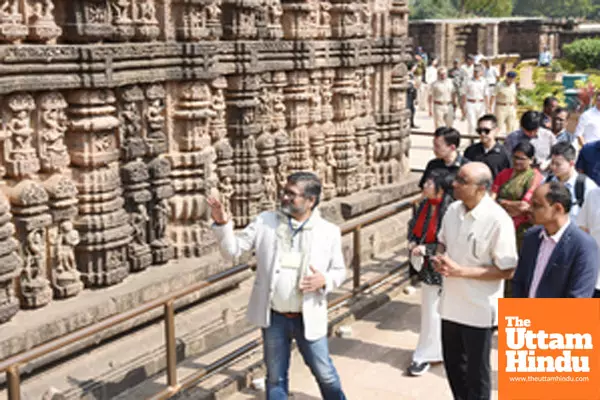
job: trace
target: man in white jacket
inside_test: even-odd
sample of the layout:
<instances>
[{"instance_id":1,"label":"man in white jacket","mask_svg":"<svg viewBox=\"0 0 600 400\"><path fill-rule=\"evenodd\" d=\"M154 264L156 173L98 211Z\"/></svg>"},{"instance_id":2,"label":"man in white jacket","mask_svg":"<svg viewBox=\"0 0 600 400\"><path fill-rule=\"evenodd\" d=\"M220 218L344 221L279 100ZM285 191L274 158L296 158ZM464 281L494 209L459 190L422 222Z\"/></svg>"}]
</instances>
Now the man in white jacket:
<instances>
[{"instance_id":1,"label":"man in white jacket","mask_svg":"<svg viewBox=\"0 0 600 400\"><path fill-rule=\"evenodd\" d=\"M281 194L279 211L265 211L238 234L234 234L233 225L220 202L213 198L208 199L214 224L213 228L224 256L231 259L239 257L244 252L255 250L257 265L256 276L248 307L247 315L250 322L262 328L264 347L264 360L267 367L267 400L282 400L288 398L288 373L291 349L291 338L295 339L301 354L317 380L323 399L328 400L345 399L340 380L329 354L327 336L327 293L342 283L345 277L345 266L342 252L340 228L323 219L317 209L321 193L321 183L315 174L308 172L297 172L288 177L286 185Z\"/></svg>"}]
</instances>

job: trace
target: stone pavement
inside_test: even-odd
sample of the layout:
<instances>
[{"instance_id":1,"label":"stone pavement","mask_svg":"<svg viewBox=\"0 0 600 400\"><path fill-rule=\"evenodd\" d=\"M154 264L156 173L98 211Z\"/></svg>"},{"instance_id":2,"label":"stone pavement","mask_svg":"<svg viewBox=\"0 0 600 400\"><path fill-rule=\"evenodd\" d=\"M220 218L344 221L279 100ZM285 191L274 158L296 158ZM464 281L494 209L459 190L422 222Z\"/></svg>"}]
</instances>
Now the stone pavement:
<instances>
[{"instance_id":1,"label":"stone pavement","mask_svg":"<svg viewBox=\"0 0 600 400\"><path fill-rule=\"evenodd\" d=\"M341 378L344 389L348 399L355 400L375 399L379 400L418 399L450 400L452 398L442 364L431 367L428 373L418 378L408 376L405 371L411 360L412 352L417 343L420 317L420 291L410 295L400 294L378 309L352 324L352 336L348 338L330 338L330 351ZM290 388L293 394L290 398L296 400L316 400L321 399L317 385L298 352L294 351L290 371ZM497 399L497 336L495 336L492 355L493 383L493 399ZM264 399L264 393L245 391L229 398L234 400Z\"/></svg>"}]
</instances>

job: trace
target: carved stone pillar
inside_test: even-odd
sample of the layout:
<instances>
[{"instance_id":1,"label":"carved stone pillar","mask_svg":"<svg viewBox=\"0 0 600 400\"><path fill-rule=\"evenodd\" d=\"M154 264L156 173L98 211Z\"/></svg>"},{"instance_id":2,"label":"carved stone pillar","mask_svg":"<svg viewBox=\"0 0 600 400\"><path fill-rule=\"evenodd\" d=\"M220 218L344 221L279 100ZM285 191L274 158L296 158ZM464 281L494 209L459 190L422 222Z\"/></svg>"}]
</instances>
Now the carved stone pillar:
<instances>
[{"instance_id":1,"label":"carved stone pillar","mask_svg":"<svg viewBox=\"0 0 600 400\"><path fill-rule=\"evenodd\" d=\"M66 170L70 163L70 158L67 147L64 142L66 133L68 126L68 119L65 112L68 104L62 94L58 92L51 92L40 95L37 100L38 107L37 124L37 143L41 165L41 169L43 173L51 173L62 172Z\"/></svg>"},{"instance_id":2,"label":"carved stone pillar","mask_svg":"<svg viewBox=\"0 0 600 400\"><path fill-rule=\"evenodd\" d=\"M226 39L256 39L258 34L257 23L257 14L259 13L262 0L222 0L223 10L223 34Z\"/></svg>"},{"instance_id":3,"label":"carved stone pillar","mask_svg":"<svg viewBox=\"0 0 600 400\"><path fill-rule=\"evenodd\" d=\"M358 162L356 155L356 148L354 118L356 113L355 107L356 85L355 71L352 69L338 69L336 72L336 77L333 90L334 118L335 130L336 134L333 146L333 150L336 166L336 184L339 195L348 195L355 191L357 186L356 177Z\"/></svg>"},{"instance_id":4,"label":"carved stone pillar","mask_svg":"<svg viewBox=\"0 0 600 400\"><path fill-rule=\"evenodd\" d=\"M294 71L288 73L288 85L284 90L288 128L291 142L289 172L312 170L312 163L310 159L310 144L308 131L309 115L309 76L307 71Z\"/></svg>"},{"instance_id":5,"label":"carved stone pillar","mask_svg":"<svg viewBox=\"0 0 600 400\"><path fill-rule=\"evenodd\" d=\"M237 227L242 227L249 223L259 212L260 199L264 193L261 180L261 173L256 146L256 137L260 132L260 127L257 122L256 109L258 105L259 81L255 75L235 76L228 77L227 105L228 129L234 153L234 170L233 181L234 191L231 199L231 210L234 222Z\"/></svg>"},{"instance_id":6,"label":"carved stone pillar","mask_svg":"<svg viewBox=\"0 0 600 400\"><path fill-rule=\"evenodd\" d=\"M325 149L324 157L325 165L321 168L325 168L326 175L323 187L323 194L325 199L330 199L336 196L337 192L335 184L335 171L337 164L333 150L335 141L335 126L333 122L334 115L334 111L332 102L333 98L333 83L335 75L335 71L331 69L324 69L322 72L320 89L321 107L321 125L319 129L324 139Z\"/></svg>"},{"instance_id":7,"label":"carved stone pillar","mask_svg":"<svg viewBox=\"0 0 600 400\"><path fill-rule=\"evenodd\" d=\"M45 189L49 196L49 205L53 223L48 229L49 243L49 267L51 284L56 298L65 298L77 295L84 288L80 278L81 274L77 269L77 264L75 254L75 248L80 242L80 236L72 221L77 217L78 211L77 189L74 183L69 177L56 173L44 182Z\"/></svg>"},{"instance_id":8,"label":"carved stone pillar","mask_svg":"<svg viewBox=\"0 0 600 400\"><path fill-rule=\"evenodd\" d=\"M391 7L389 12L389 16L391 27L391 37L408 37L408 23L409 9L407 0L391 0Z\"/></svg>"},{"instance_id":9,"label":"carved stone pillar","mask_svg":"<svg viewBox=\"0 0 600 400\"><path fill-rule=\"evenodd\" d=\"M371 67L366 67L358 71L357 80L357 96L356 107L358 115L355 120L355 134L357 147L358 163L357 185L359 190L371 187L375 184L374 147L377 140L377 135L375 122L373 114L372 97L373 95L371 81L373 71Z\"/></svg>"},{"instance_id":10,"label":"carved stone pillar","mask_svg":"<svg viewBox=\"0 0 600 400\"><path fill-rule=\"evenodd\" d=\"M10 206L8 199L0 192L0 324L8 321L18 312L19 306L19 300L15 294L15 279L18 275L23 263L22 259L19 255L19 242L14 239L15 227L11 221Z\"/></svg>"},{"instance_id":11,"label":"carved stone pillar","mask_svg":"<svg viewBox=\"0 0 600 400\"><path fill-rule=\"evenodd\" d=\"M151 225L148 209L149 202L153 199L150 190L150 177L145 163L141 161L132 161L121 167L121 172L124 189L124 195L126 206L129 216L130 223L133 229L133 237L128 246L128 255L130 268L132 272L142 271L152 264L152 253L149 245L150 239L149 233Z\"/></svg>"},{"instance_id":12,"label":"carved stone pillar","mask_svg":"<svg viewBox=\"0 0 600 400\"><path fill-rule=\"evenodd\" d=\"M188 0L173 0L173 12L177 33L177 38L183 41L196 41L209 39L219 39L222 35L221 17L222 13L221 0L206 0L191 2Z\"/></svg>"},{"instance_id":13,"label":"carved stone pillar","mask_svg":"<svg viewBox=\"0 0 600 400\"><path fill-rule=\"evenodd\" d=\"M163 264L174 258L174 247L167 235L167 230L168 222L172 212L169 202L169 200L174 194L174 189L170 179L171 175L171 164L166 158L156 157L148 166L151 184L152 199L150 207L150 220L149 243L151 244L153 264Z\"/></svg>"},{"instance_id":14,"label":"carved stone pillar","mask_svg":"<svg viewBox=\"0 0 600 400\"><path fill-rule=\"evenodd\" d=\"M36 108L35 101L31 95L24 93L19 93L7 97L3 109L3 117L4 133L2 136L2 160L8 177L15 180L32 177L36 175L40 168L40 162L37 156L33 141L34 130L32 124L32 113Z\"/></svg>"},{"instance_id":15,"label":"carved stone pillar","mask_svg":"<svg viewBox=\"0 0 600 400\"><path fill-rule=\"evenodd\" d=\"M398 166L390 165L389 169L393 172L395 168L400 170L396 172L397 180L402 175L410 171L409 153L410 147L410 111L406 107L406 92L408 88L408 69L404 63L400 63L392 72L390 91L390 116L398 133L397 139L398 143L398 149L390 149L390 157L398 159Z\"/></svg>"},{"instance_id":16,"label":"carved stone pillar","mask_svg":"<svg viewBox=\"0 0 600 400\"><path fill-rule=\"evenodd\" d=\"M233 150L227 136L226 113L226 107L224 91L227 87L227 80L223 77L219 77L212 82L212 95L211 110L213 111L210 123L210 133L213 146L216 152L216 170L219 181L218 188L220 195L220 199L229 215L230 213L231 197L234 191L232 181L234 173L233 160Z\"/></svg>"},{"instance_id":17,"label":"carved stone pillar","mask_svg":"<svg viewBox=\"0 0 600 400\"><path fill-rule=\"evenodd\" d=\"M24 262L19 281L19 295L22 308L37 308L48 304L52 298L52 290L48 279L47 262L47 228L52 222L52 218L48 211L48 195L40 183L27 179L20 182L9 190L9 197L12 208L13 219L16 229L18 239L21 245L21 252Z\"/></svg>"},{"instance_id":18,"label":"carved stone pillar","mask_svg":"<svg viewBox=\"0 0 600 400\"><path fill-rule=\"evenodd\" d=\"M257 12L256 19L257 34L259 39L281 39L283 36L283 31L281 22L281 18L283 14L283 8L282 10L281 0L260 0L260 4Z\"/></svg>"},{"instance_id":19,"label":"carved stone pillar","mask_svg":"<svg viewBox=\"0 0 600 400\"><path fill-rule=\"evenodd\" d=\"M214 113L211 107L211 93L209 85L203 82L188 82L178 86L176 93L181 94L175 106L174 117L173 148L171 153L167 156L172 166L171 176L175 191L175 195L170 199L172 211L172 225L168 229L169 235L175 243L177 257L192 257L201 255L201 250L210 242L212 237L208 229L209 218L205 199L212 189L216 188L218 180L216 174L216 152L212 145L209 124Z\"/></svg>"},{"instance_id":20,"label":"carved stone pillar","mask_svg":"<svg viewBox=\"0 0 600 400\"><path fill-rule=\"evenodd\" d=\"M0 6L0 42L18 43L26 37L29 31L27 26L25 23L24 9L21 5L21 0L4 0Z\"/></svg>"},{"instance_id":21,"label":"carved stone pillar","mask_svg":"<svg viewBox=\"0 0 600 400\"><path fill-rule=\"evenodd\" d=\"M115 284L122 281L130 272L127 257L127 247L130 242L133 231L124 208L119 170L119 149L117 143L119 122L115 105L116 99L111 90L79 90L70 92L67 99L70 105L68 112L71 122L67 135L67 144L70 150L73 175L79 194L79 215L74 225L82 237L76 248L76 256L78 268L86 285L95 287Z\"/></svg>"},{"instance_id":22,"label":"carved stone pillar","mask_svg":"<svg viewBox=\"0 0 600 400\"><path fill-rule=\"evenodd\" d=\"M325 187L327 184L327 165L325 161L326 148L325 145L325 133L321 128L322 115L321 104L321 86L322 70L314 70L310 72L309 123L308 127L310 143L311 159L313 163L312 169L319 178L323 187L323 199L325 199Z\"/></svg>"}]
</instances>

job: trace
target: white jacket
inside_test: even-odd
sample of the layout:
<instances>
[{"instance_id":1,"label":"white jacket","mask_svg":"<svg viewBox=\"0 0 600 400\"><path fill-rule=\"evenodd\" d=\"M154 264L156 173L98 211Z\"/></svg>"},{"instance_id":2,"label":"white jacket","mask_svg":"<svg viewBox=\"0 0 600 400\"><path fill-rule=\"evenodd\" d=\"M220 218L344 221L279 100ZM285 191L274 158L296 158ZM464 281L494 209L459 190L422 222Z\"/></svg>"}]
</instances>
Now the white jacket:
<instances>
[{"instance_id":1,"label":"white jacket","mask_svg":"<svg viewBox=\"0 0 600 400\"><path fill-rule=\"evenodd\" d=\"M231 221L222 226L212 225L222 252L227 259L235 259L245 252L254 249L256 253L257 267L255 280L247 311L247 317L252 324L265 328L270 324L271 301L280 268L277 240L281 233L277 231L280 226L280 218L288 218L277 212L270 211L262 213L244 229L236 235ZM311 244L309 263L326 277L326 289L304 294L302 308L305 336L306 340L316 340L326 336L328 323L326 294L341 284L345 280L346 270L342 252L341 233L339 227L323 219L316 209L301 232Z\"/></svg>"}]
</instances>

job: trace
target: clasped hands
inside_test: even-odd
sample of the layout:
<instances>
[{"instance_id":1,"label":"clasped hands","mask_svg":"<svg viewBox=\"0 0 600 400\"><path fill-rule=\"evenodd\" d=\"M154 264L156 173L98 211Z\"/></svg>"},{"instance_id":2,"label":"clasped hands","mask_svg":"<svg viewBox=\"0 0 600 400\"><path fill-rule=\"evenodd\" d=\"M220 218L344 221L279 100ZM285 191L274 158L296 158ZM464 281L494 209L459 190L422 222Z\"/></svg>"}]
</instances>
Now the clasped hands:
<instances>
[{"instance_id":1,"label":"clasped hands","mask_svg":"<svg viewBox=\"0 0 600 400\"><path fill-rule=\"evenodd\" d=\"M435 270L443 276L446 277L458 277L462 276L463 268L458 264L452 260L447 254L435 255L437 256L432 257L432 261L435 267Z\"/></svg>"}]
</instances>

